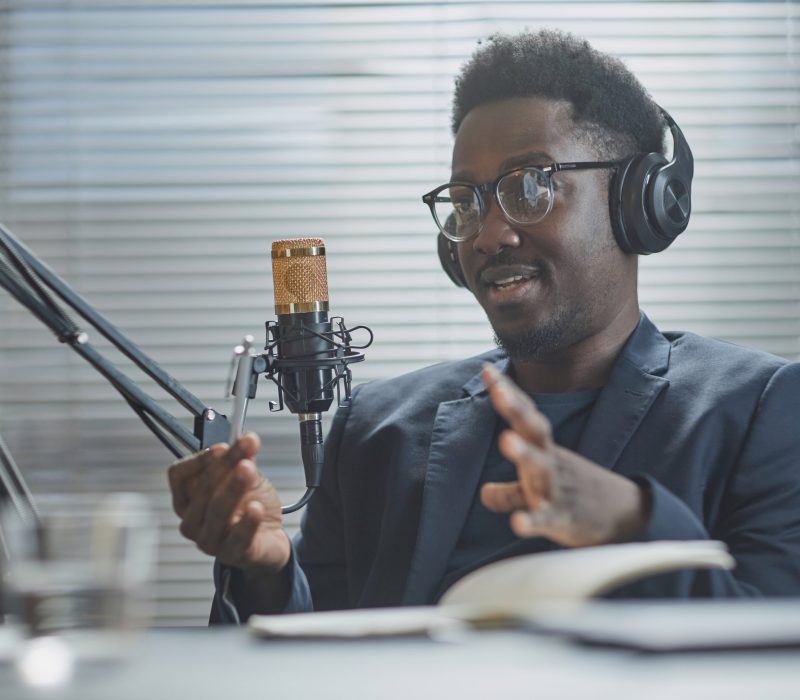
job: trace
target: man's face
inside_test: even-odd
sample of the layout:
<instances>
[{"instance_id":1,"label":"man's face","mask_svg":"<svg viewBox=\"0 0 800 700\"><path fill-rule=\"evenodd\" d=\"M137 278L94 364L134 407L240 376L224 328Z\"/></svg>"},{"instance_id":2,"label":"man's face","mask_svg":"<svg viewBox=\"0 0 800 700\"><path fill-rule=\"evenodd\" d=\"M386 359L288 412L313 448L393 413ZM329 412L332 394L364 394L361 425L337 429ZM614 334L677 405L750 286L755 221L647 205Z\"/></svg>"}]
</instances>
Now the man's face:
<instances>
[{"instance_id":1,"label":"man's face","mask_svg":"<svg viewBox=\"0 0 800 700\"><path fill-rule=\"evenodd\" d=\"M620 251L612 236L608 210L608 173L604 171L557 172L553 177L554 200L552 210L540 223L524 226L507 222L493 197L487 196L488 212L481 231L474 237L458 244L459 257L468 285L486 312L498 340L514 359L545 358L603 331L620 311L636 301L636 260ZM454 147L451 179L479 184L489 182L514 167L562 162L602 160L595 151L575 132L567 104L543 98L514 98L481 105L467 114L457 133ZM522 280L508 283L511 278L522 276Z\"/></svg>"}]
</instances>

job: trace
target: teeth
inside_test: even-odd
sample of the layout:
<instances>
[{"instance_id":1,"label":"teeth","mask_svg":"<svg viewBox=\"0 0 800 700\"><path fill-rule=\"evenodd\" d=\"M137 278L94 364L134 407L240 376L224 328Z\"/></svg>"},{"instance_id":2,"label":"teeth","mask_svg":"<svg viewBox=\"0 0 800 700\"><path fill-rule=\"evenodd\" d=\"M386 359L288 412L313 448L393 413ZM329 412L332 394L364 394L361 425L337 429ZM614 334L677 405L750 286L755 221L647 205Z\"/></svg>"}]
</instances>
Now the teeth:
<instances>
[{"instance_id":1,"label":"teeth","mask_svg":"<svg viewBox=\"0 0 800 700\"><path fill-rule=\"evenodd\" d=\"M524 276L520 275L510 277L495 281L493 285L500 287L507 286L526 279Z\"/></svg>"}]
</instances>

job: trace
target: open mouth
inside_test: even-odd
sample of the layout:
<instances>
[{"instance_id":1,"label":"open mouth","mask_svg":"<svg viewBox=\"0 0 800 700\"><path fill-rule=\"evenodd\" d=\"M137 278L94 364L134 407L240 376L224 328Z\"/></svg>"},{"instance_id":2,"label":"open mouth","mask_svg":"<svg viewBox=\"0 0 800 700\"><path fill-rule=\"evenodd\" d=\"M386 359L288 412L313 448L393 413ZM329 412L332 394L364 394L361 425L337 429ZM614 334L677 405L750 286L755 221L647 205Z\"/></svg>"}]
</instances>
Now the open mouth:
<instances>
[{"instance_id":1,"label":"open mouth","mask_svg":"<svg viewBox=\"0 0 800 700\"><path fill-rule=\"evenodd\" d=\"M533 278L532 276L518 275L513 275L508 277L496 280L490 283L490 286L499 289L504 289L512 287L522 282L525 282Z\"/></svg>"},{"instance_id":2,"label":"open mouth","mask_svg":"<svg viewBox=\"0 0 800 700\"><path fill-rule=\"evenodd\" d=\"M528 269L511 272L506 271L499 275L497 270L486 271L482 276L482 280L488 301L493 305L500 306L515 305L529 299L535 293L541 279L540 270Z\"/></svg>"},{"instance_id":3,"label":"open mouth","mask_svg":"<svg viewBox=\"0 0 800 700\"><path fill-rule=\"evenodd\" d=\"M486 268L480 274L480 283L488 288L491 293L499 293L508 292L525 287L529 287L536 280L542 276L541 266L537 265L494 265Z\"/></svg>"}]
</instances>

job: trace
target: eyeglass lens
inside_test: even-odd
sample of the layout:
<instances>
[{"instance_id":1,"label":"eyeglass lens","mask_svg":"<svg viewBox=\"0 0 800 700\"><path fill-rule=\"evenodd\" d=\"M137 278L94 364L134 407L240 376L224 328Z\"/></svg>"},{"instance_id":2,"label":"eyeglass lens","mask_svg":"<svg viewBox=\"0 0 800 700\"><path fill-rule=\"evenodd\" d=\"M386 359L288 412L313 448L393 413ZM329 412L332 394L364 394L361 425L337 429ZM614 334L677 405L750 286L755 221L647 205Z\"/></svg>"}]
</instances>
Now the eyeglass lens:
<instances>
[{"instance_id":1,"label":"eyeglass lens","mask_svg":"<svg viewBox=\"0 0 800 700\"><path fill-rule=\"evenodd\" d=\"M551 192L547 177L541 170L529 168L510 172L499 180L496 190L500 205L506 215L515 222L522 224L528 224L540 221L549 211ZM454 238L465 239L477 233L488 208L477 187L464 185L454 185L435 196L435 208L436 218L448 234Z\"/></svg>"}]
</instances>

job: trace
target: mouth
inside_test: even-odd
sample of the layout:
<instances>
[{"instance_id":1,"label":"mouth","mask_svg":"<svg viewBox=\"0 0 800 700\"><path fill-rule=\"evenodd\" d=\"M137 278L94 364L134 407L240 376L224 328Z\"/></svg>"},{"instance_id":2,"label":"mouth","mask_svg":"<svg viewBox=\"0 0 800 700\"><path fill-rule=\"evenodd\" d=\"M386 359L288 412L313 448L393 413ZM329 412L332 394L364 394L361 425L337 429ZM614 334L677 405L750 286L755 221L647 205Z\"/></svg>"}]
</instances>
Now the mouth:
<instances>
[{"instance_id":1,"label":"mouth","mask_svg":"<svg viewBox=\"0 0 800 700\"><path fill-rule=\"evenodd\" d=\"M510 287L521 282L526 281L532 278L522 275L516 275L509 277L494 281L489 285L498 288L505 288Z\"/></svg>"},{"instance_id":2,"label":"mouth","mask_svg":"<svg viewBox=\"0 0 800 700\"><path fill-rule=\"evenodd\" d=\"M538 284L542 276L542 268L537 265L508 265L506 266L494 266L484 269L479 276L481 287L485 290L488 297L493 303L503 304L516 302L531 293Z\"/></svg>"}]
</instances>

